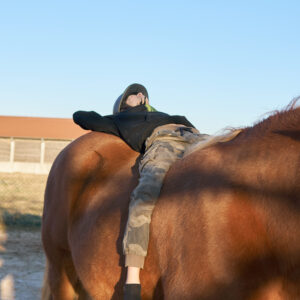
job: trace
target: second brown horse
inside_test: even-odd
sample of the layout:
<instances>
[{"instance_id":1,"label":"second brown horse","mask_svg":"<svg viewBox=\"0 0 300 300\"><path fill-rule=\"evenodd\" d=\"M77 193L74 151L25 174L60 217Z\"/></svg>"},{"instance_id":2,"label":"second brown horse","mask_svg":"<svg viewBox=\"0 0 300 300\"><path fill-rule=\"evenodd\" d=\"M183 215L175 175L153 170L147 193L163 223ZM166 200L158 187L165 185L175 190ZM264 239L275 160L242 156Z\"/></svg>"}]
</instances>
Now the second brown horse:
<instances>
[{"instance_id":1,"label":"second brown horse","mask_svg":"<svg viewBox=\"0 0 300 300\"><path fill-rule=\"evenodd\" d=\"M274 115L253 127L247 128L232 141L216 144L205 149L194 151L171 168L166 178L161 195L153 214L149 250L141 277L143 299L201 299L205 300L220 299L300 299L300 108L291 108ZM137 166L138 154L132 150L119 138L102 133L93 132L79 138L62 151L56 160L49 175L45 197L42 236L49 267L46 276L43 299L73 299L76 295L81 299L122 299L122 289L125 279L125 274L122 250L122 239L127 217L129 197L138 180Z\"/></svg>"}]
</instances>

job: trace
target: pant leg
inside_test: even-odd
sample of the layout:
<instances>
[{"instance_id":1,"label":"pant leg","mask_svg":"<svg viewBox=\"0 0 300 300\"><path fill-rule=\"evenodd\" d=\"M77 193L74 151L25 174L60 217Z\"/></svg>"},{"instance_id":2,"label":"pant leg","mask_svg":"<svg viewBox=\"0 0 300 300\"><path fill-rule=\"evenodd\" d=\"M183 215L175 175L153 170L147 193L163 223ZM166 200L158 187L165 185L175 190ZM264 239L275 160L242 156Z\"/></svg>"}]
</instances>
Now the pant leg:
<instances>
[{"instance_id":1,"label":"pant leg","mask_svg":"<svg viewBox=\"0 0 300 300\"><path fill-rule=\"evenodd\" d=\"M145 154L140 164L140 177L138 185L134 190L131 196L127 226L123 242L123 247L125 256L125 265L134 266L142 268L144 263L144 259L147 254L148 243L149 239L149 227L151 219L152 211L160 193L164 178L171 165L179 158L183 155L185 146L178 143L172 143L167 142L155 141Z\"/></svg>"},{"instance_id":2,"label":"pant leg","mask_svg":"<svg viewBox=\"0 0 300 300\"><path fill-rule=\"evenodd\" d=\"M147 255L147 251L149 239L149 231L152 212L160 193L164 178L171 165L178 159L182 158L186 149L201 138L192 132L183 130L176 132L162 132L152 143L144 155L139 167L140 175L139 183L132 193L129 208L128 220L123 241L123 249L125 256L125 265L127 266L143 268L145 256Z\"/></svg>"}]
</instances>

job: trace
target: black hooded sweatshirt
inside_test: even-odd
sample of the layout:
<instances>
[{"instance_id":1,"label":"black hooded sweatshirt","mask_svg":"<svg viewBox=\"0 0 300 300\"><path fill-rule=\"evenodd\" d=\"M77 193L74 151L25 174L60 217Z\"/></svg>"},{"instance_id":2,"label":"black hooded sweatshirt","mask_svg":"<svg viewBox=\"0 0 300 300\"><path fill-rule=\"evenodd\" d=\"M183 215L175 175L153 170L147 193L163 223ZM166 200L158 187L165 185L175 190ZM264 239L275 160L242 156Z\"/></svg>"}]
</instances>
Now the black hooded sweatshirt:
<instances>
[{"instance_id":1,"label":"black hooded sweatshirt","mask_svg":"<svg viewBox=\"0 0 300 300\"><path fill-rule=\"evenodd\" d=\"M147 108L143 105L139 105L113 115L102 116L93 111L88 112L84 111L78 111L73 114L73 118L74 122L84 129L107 133L115 135L123 139L131 148L140 153L144 153L145 149L145 141L151 134L156 127L168 124L179 124L195 128L184 116L171 116L165 113L159 112L148 112Z\"/></svg>"}]
</instances>

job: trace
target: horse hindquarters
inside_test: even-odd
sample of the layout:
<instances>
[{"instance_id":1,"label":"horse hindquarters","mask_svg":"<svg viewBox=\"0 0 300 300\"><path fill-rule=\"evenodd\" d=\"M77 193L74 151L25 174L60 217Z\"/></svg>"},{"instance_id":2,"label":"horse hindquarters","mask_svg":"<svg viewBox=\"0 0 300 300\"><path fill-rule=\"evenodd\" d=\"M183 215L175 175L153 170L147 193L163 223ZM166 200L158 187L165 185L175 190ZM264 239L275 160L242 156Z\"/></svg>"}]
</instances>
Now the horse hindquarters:
<instances>
[{"instance_id":1,"label":"horse hindquarters","mask_svg":"<svg viewBox=\"0 0 300 300\"><path fill-rule=\"evenodd\" d=\"M73 142L59 155L54 164L49 175L45 197L43 224L43 242L46 254L49 261L49 282L54 299L70 299L77 293L78 281L93 299L121 299L123 286L125 282L125 274L124 259L122 251L122 240L127 219L129 198L131 192L138 182L137 160L138 154L132 150L121 140L114 136L93 132ZM151 299L159 277L159 271L157 267L157 259L153 260L150 241L149 248L149 253L145 267L145 271L141 275L144 299ZM88 296L79 294L82 299L88 299ZM157 287L154 293L158 293Z\"/></svg>"}]
</instances>

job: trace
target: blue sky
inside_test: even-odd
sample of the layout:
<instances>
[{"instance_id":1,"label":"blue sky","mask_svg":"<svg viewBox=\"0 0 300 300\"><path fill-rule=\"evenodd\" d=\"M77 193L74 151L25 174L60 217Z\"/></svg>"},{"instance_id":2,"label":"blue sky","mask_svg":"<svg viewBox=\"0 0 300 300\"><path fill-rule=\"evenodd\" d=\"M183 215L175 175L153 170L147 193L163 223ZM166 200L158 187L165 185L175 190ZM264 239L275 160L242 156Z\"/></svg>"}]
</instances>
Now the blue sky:
<instances>
[{"instance_id":1,"label":"blue sky","mask_svg":"<svg viewBox=\"0 0 300 300\"><path fill-rule=\"evenodd\" d=\"M265 113L283 108L295 97L300 95L300 17L300 1L199 1L54 1L2 1L0 8L0 115L56 117L70 118L75 110L94 110L103 115L110 114L115 100L129 84L136 82L144 84L148 90L151 104L159 110L172 114L185 115L201 132L214 133L227 126L249 126L263 117Z\"/></svg>"}]
</instances>

